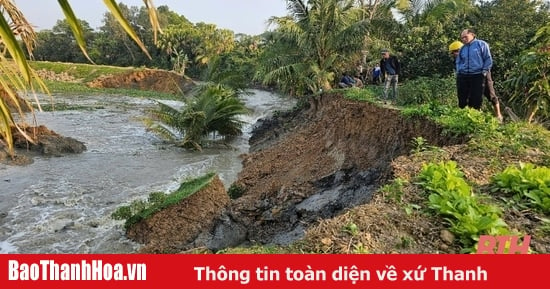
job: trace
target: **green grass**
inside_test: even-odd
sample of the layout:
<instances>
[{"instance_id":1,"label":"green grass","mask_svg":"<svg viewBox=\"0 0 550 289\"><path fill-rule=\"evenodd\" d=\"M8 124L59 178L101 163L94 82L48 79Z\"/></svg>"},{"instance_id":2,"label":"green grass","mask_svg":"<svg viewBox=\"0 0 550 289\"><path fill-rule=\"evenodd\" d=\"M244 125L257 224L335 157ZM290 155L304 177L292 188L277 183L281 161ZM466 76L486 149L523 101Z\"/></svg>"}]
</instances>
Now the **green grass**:
<instances>
[{"instance_id":1,"label":"green grass","mask_svg":"<svg viewBox=\"0 0 550 289\"><path fill-rule=\"evenodd\" d=\"M160 92L134 89L114 88L90 88L86 84L101 76L110 75L123 74L132 71L139 71L145 68L123 67L74 63L36 61L30 61L29 64L35 71L46 70L51 71L57 74L65 73L74 78L74 82L47 80L43 79L49 91L53 95L76 95L80 94L84 95L121 95L135 97L162 99L180 99L181 96Z\"/></svg>"},{"instance_id":2,"label":"green grass","mask_svg":"<svg viewBox=\"0 0 550 289\"><path fill-rule=\"evenodd\" d=\"M141 70L133 67L122 67L99 65L86 64L74 63L52 62L42 61L31 61L29 64L33 69L38 71L43 69L54 72L58 74L62 73L66 73L73 77L81 82L88 82L93 80L100 76L105 75L119 74L133 70Z\"/></svg>"},{"instance_id":3,"label":"green grass","mask_svg":"<svg viewBox=\"0 0 550 289\"><path fill-rule=\"evenodd\" d=\"M52 95L73 95L77 94L94 95L122 95L126 96L147 98L162 99L169 99L173 100L177 99L181 99L181 96L173 95L173 94L144 90L133 89L115 88L92 88L83 83L73 83L57 81L51 81L47 80L45 82Z\"/></svg>"},{"instance_id":4,"label":"green grass","mask_svg":"<svg viewBox=\"0 0 550 289\"><path fill-rule=\"evenodd\" d=\"M111 214L112 218L118 220L126 220L125 225L126 229L139 222L148 218L154 214L168 207L176 204L188 197L199 191L209 184L210 184L216 174L214 173L208 173L206 175L182 182L177 190L171 193L167 194L160 192L151 193L147 201L139 200L134 201L129 205L120 207Z\"/></svg>"}]
</instances>

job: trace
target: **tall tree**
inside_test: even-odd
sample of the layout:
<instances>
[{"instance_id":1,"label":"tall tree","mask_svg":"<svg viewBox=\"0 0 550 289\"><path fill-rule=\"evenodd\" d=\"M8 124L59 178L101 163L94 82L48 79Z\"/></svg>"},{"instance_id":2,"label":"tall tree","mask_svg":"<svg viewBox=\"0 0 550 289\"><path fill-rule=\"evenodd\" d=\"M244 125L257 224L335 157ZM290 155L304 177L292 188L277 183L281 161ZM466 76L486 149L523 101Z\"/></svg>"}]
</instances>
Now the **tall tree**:
<instances>
[{"instance_id":1,"label":"tall tree","mask_svg":"<svg viewBox=\"0 0 550 289\"><path fill-rule=\"evenodd\" d=\"M88 62L78 46L74 35L67 20L58 20L55 26L50 30L44 30L37 33L37 42L35 50L33 52L35 59L53 61L80 63ZM89 48L94 40L95 34L87 21L79 20L87 46Z\"/></svg>"},{"instance_id":2,"label":"tall tree","mask_svg":"<svg viewBox=\"0 0 550 289\"><path fill-rule=\"evenodd\" d=\"M475 25L478 35L489 43L494 60L493 74L497 81L505 79L507 74L512 72L517 69L517 58L520 53L532 47L531 39L535 36L538 29L547 24L550 20L550 13L548 2L537 0L496 0L488 2L481 2L479 20Z\"/></svg>"},{"instance_id":3,"label":"tall tree","mask_svg":"<svg viewBox=\"0 0 550 289\"><path fill-rule=\"evenodd\" d=\"M183 23L179 25L170 25L164 31L163 35L159 38L158 47L164 51L169 55L184 57L192 62L188 70L189 75L195 77L200 77L202 72L206 70L208 64L215 56L232 51L235 46L235 36L231 30L217 28L215 24L207 24L202 22L195 25L188 23Z\"/></svg>"},{"instance_id":4,"label":"tall tree","mask_svg":"<svg viewBox=\"0 0 550 289\"><path fill-rule=\"evenodd\" d=\"M337 74L341 71L355 67L355 62L361 58L361 52L367 30L367 22L361 18L352 0L313 0L309 1L297 0L288 0L287 4L288 16L270 18L271 23L278 27L274 33L264 35L270 44L261 57L259 71L257 75L265 84L276 84L285 91L296 89L295 94L303 94L317 91L321 89L331 89Z\"/></svg>"}]
</instances>

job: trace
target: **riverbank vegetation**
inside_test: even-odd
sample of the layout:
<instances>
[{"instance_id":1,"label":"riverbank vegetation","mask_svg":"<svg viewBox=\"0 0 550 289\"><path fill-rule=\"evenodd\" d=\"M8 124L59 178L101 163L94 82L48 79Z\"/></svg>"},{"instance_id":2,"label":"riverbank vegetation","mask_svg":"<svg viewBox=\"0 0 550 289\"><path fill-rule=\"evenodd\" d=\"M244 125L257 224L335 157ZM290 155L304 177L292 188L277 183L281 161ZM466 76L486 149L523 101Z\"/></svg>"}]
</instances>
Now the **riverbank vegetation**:
<instances>
[{"instance_id":1,"label":"riverbank vegetation","mask_svg":"<svg viewBox=\"0 0 550 289\"><path fill-rule=\"evenodd\" d=\"M133 225L153 215L153 214L178 203L204 188L205 186L209 185L216 174L212 172L199 177L183 181L177 190L169 193L159 192L151 192L146 200L134 200L131 204L120 207L115 211L111 215L113 219L125 221L124 226L127 229Z\"/></svg>"}]
</instances>

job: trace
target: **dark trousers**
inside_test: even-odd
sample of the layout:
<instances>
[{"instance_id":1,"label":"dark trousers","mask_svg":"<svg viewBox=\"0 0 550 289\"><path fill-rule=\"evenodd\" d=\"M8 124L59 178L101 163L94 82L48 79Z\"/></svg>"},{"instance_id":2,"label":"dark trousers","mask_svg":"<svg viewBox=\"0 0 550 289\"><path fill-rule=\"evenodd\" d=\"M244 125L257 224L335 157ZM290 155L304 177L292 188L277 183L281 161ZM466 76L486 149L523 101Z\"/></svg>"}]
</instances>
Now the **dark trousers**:
<instances>
[{"instance_id":1,"label":"dark trousers","mask_svg":"<svg viewBox=\"0 0 550 289\"><path fill-rule=\"evenodd\" d=\"M457 84L458 104L461 109L467 106L476 109L480 109L482 104L482 100L484 89L484 76L481 74L477 74L469 75L459 74L457 78Z\"/></svg>"}]
</instances>

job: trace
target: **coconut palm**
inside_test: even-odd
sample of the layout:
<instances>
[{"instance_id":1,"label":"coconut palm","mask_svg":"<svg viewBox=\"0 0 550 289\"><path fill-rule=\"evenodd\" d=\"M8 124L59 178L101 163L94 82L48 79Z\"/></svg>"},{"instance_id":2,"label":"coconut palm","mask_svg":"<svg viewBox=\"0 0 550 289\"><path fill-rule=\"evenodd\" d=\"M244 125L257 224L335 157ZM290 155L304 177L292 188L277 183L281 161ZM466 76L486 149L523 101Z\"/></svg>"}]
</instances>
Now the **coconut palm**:
<instances>
[{"instance_id":1,"label":"coconut palm","mask_svg":"<svg viewBox=\"0 0 550 289\"><path fill-rule=\"evenodd\" d=\"M277 84L288 91L291 87L301 89L303 93L315 92L321 89L331 89L336 74L344 69L355 66L354 60L359 58L367 31L367 21L362 19L359 8L355 7L355 1L349 0L289 0L287 3L288 17L274 17L270 19L271 24L276 24L277 30L271 35L267 35L267 40L275 44L265 51L262 57L257 77L262 79L264 84Z\"/></svg>"},{"instance_id":2,"label":"coconut palm","mask_svg":"<svg viewBox=\"0 0 550 289\"><path fill-rule=\"evenodd\" d=\"M181 146L201 150L203 141L211 132L223 137L230 137L242 134L242 127L244 123L238 116L248 113L248 110L243 102L239 99L239 95L234 89L226 87L220 84L210 83L206 83L196 87L185 100L185 105L180 109L161 103L159 109L152 111L152 115L157 122L153 120L148 121L149 128L170 140L174 141Z\"/></svg>"},{"instance_id":3,"label":"coconut palm","mask_svg":"<svg viewBox=\"0 0 550 289\"><path fill-rule=\"evenodd\" d=\"M0 0L0 44L3 49L0 54L0 91L0 116L0 143L8 147L8 152L12 157L14 152L12 136L12 126L32 142L32 138L25 133L21 125L15 121L12 114L14 109L23 117L23 107L28 107L32 112L32 108L29 104L28 99L18 97L18 92L22 92L26 95L33 94L38 91L49 93L45 85L29 65L18 40L19 38L32 59L32 52L35 46L36 36L33 28L13 0ZM80 24L71 7L68 0L57 0L69 24L77 42L85 56L93 63L86 51L85 42ZM106 6L128 34L150 58L147 50L129 23L123 16L120 9L115 0L103 0ZM150 20L154 31L155 40L159 28L156 11L151 0L142 0L149 11Z\"/></svg>"}]
</instances>

